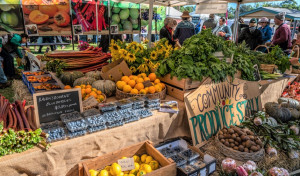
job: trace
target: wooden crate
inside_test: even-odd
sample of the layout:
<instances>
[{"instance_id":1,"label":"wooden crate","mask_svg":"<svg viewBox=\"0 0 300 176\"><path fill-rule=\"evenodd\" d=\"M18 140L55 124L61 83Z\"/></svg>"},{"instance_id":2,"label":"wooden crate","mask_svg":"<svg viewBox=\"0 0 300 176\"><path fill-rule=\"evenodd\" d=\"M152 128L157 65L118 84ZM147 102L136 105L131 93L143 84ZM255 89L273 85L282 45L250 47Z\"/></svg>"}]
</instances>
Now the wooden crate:
<instances>
[{"instance_id":1,"label":"wooden crate","mask_svg":"<svg viewBox=\"0 0 300 176\"><path fill-rule=\"evenodd\" d=\"M89 171L91 169L98 170L103 169L107 166L110 165L118 160L123 157L131 157L134 155L141 155L146 153L147 154L151 156L157 161L159 162L160 166L160 168L152 172L147 174L147 176L156 176L161 175L176 176L177 172L176 167L176 163L174 162L170 159L165 158L157 149L155 149L150 141L145 141L119 150L93 159L87 160L81 163L83 167L83 176L90 176ZM81 175L80 171L78 175Z\"/></svg>"},{"instance_id":2,"label":"wooden crate","mask_svg":"<svg viewBox=\"0 0 300 176\"><path fill-rule=\"evenodd\" d=\"M183 90L179 88L166 84L167 91L167 95L171 95L170 96L175 98L181 101L184 101L184 95L187 93L189 93L197 89L197 88L192 89L188 90Z\"/></svg>"},{"instance_id":3,"label":"wooden crate","mask_svg":"<svg viewBox=\"0 0 300 176\"><path fill-rule=\"evenodd\" d=\"M187 90L194 89L199 87L205 79L204 77L203 80L203 81L194 81L191 79L190 78L178 80L178 78L174 76L172 79L170 74L168 74L161 78L159 78L161 81L172 86L179 88L183 90Z\"/></svg>"}]
</instances>

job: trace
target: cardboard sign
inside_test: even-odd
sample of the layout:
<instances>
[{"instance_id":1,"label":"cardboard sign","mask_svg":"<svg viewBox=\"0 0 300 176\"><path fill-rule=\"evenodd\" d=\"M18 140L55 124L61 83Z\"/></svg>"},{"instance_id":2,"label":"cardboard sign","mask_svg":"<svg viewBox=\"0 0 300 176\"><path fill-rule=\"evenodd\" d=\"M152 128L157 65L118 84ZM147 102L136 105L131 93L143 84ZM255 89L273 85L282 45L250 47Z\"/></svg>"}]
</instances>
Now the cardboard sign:
<instances>
[{"instance_id":1,"label":"cardboard sign","mask_svg":"<svg viewBox=\"0 0 300 176\"><path fill-rule=\"evenodd\" d=\"M122 76L130 76L131 74L131 72L126 62L122 60L118 60L108 65L103 67L101 71L101 77L106 80L111 80L116 82L117 81L121 80Z\"/></svg>"},{"instance_id":2,"label":"cardboard sign","mask_svg":"<svg viewBox=\"0 0 300 176\"><path fill-rule=\"evenodd\" d=\"M121 167L122 171L129 171L135 169L134 160L133 158L125 158L127 159L122 159L118 160L118 163Z\"/></svg>"},{"instance_id":3,"label":"cardboard sign","mask_svg":"<svg viewBox=\"0 0 300 176\"><path fill-rule=\"evenodd\" d=\"M53 91L42 93L38 93L33 95L34 104L36 116L38 124L38 126L42 123L53 122L51 121L59 120L61 114L73 112L75 111L82 112L82 103L81 90L79 89L68 89L70 90L65 90Z\"/></svg>"},{"instance_id":4,"label":"cardboard sign","mask_svg":"<svg viewBox=\"0 0 300 176\"><path fill-rule=\"evenodd\" d=\"M194 145L199 146L206 141L224 127L228 127L231 125L239 125L244 119L245 115L250 115L252 111L258 111L262 109L261 106L260 93L259 86L258 82L250 82L238 79L234 79L232 82L229 77L225 82L217 83L213 83L211 79L209 78L195 91L185 96L185 102L187 110L188 119Z\"/></svg>"},{"instance_id":5,"label":"cardboard sign","mask_svg":"<svg viewBox=\"0 0 300 176\"><path fill-rule=\"evenodd\" d=\"M209 1L205 1L207 2L202 2L201 4L201 2L196 5L196 12L194 13L199 14L203 14L220 13L226 13L228 8L228 2L224 1L215 2L211 1L211 2Z\"/></svg>"}]
</instances>

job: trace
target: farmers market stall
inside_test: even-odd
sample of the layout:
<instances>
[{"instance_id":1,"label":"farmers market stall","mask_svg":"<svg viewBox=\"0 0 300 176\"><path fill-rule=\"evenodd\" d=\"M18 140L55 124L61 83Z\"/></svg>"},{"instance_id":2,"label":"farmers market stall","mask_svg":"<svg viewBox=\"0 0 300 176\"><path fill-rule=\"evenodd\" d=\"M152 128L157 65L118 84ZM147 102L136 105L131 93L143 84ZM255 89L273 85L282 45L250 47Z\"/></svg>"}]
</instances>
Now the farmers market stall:
<instances>
[{"instance_id":1,"label":"farmers market stall","mask_svg":"<svg viewBox=\"0 0 300 176\"><path fill-rule=\"evenodd\" d=\"M48 151L44 151L43 149L37 147L22 153L5 156L1 158L0 162L1 174L6 175L24 174L31 175L58 175L56 176L64 175L73 167L82 160L91 158L108 153L133 144L146 140L150 140L156 144L168 139L180 136L189 136L189 129L186 117L184 115L185 110L183 102L179 102L180 111L179 115L159 112L154 112L153 116L144 119L136 122L130 123L120 127L98 132L74 139L61 141L52 143ZM167 100L175 100L172 98L167 96ZM116 99L112 98L107 101L113 101Z\"/></svg>"}]
</instances>

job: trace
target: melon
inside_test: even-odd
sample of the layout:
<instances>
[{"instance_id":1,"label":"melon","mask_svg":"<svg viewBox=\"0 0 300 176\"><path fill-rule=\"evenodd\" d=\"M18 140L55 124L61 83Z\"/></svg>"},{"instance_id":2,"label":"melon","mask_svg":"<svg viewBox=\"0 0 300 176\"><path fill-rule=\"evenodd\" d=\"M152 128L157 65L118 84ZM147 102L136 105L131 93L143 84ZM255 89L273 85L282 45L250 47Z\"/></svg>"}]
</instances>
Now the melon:
<instances>
[{"instance_id":1,"label":"melon","mask_svg":"<svg viewBox=\"0 0 300 176\"><path fill-rule=\"evenodd\" d=\"M114 7L112 10L113 13L118 14L119 13L121 9L118 7Z\"/></svg>"},{"instance_id":2,"label":"melon","mask_svg":"<svg viewBox=\"0 0 300 176\"><path fill-rule=\"evenodd\" d=\"M97 89L98 90L99 90L107 96L110 97L114 95L116 91L116 85L113 81L109 80L101 80L94 82L92 85L92 87Z\"/></svg>"},{"instance_id":3,"label":"melon","mask_svg":"<svg viewBox=\"0 0 300 176\"><path fill-rule=\"evenodd\" d=\"M114 14L113 16L112 14L112 22L119 23L120 21L120 16L118 14Z\"/></svg>"},{"instance_id":4,"label":"melon","mask_svg":"<svg viewBox=\"0 0 300 176\"><path fill-rule=\"evenodd\" d=\"M148 21L146 20L141 20L141 25L143 26L147 26L148 25Z\"/></svg>"},{"instance_id":5,"label":"melon","mask_svg":"<svg viewBox=\"0 0 300 176\"><path fill-rule=\"evenodd\" d=\"M83 78L76 79L73 84L73 86L87 85L91 85L97 80L95 78L87 77L81 77Z\"/></svg>"},{"instance_id":6,"label":"melon","mask_svg":"<svg viewBox=\"0 0 300 176\"><path fill-rule=\"evenodd\" d=\"M133 25L138 24L138 19L131 19L131 22Z\"/></svg>"},{"instance_id":7,"label":"melon","mask_svg":"<svg viewBox=\"0 0 300 176\"><path fill-rule=\"evenodd\" d=\"M130 11L130 17L133 19L138 19L139 15L139 10L134 8L131 8Z\"/></svg>"},{"instance_id":8,"label":"melon","mask_svg":"<svg viewBox=\"0 0 300 176\"><path fill-rule=\"evenodd\" d=\"M129 18L129 9L124 9L120 11L120 19L123 19L124 20Z\"/></svg>"},{"instance_id":9,"label":"melon","mask_svg":"<svg viewBox=\"0 0 300 176\"><path fill-rule=\"evenodd\" d=\"M74 81L79 78L83 77L85 75L81 72L79 71L76 71L72 72L66 72L62 73L61 77L60 75L60 80L61 80L63 84L71 86L73 86Z\"/></svg>"},{"instance_id":10,"label":"melon","mask_svg":"<svg viewBox=\"0 0 300 176\"><path fill-rule=\"evenodd\" d=\"M128 22L127 18L126 20L121 20L121 24L123 25L127 20Z\"/></svg>"},{"instance_id":11,"label":"melon","mask_svg":"<svg viewBox=\"0 0 300 176\"><path fill-rule=\"evenodd\" d=\"M133 28L132 23L130 21L126 21L123 26L124 30L132 30Z\"/></svg>"},{"instance_id":12,"label":"melon","mask_svg":"<svg viewBox=\"0 0 300 176\"><path fill-rule=\"evenodd\" d=\"M138 24L134 24L132 25L133 29L138 29L139 28Z\"/></svg>"}]
</instances>

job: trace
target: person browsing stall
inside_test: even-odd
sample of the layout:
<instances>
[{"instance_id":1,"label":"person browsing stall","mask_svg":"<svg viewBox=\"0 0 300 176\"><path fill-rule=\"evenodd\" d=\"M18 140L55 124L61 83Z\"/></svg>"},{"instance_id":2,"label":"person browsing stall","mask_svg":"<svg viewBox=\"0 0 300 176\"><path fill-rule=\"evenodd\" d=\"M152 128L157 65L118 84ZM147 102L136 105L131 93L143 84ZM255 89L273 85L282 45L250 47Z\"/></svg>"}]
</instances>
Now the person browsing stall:
<instances>
[{"instance_id":1,"label":"person browsing stall","mask_svg":"<svg viewBox=\"0 0 300 176\"><path fill-rule=\"evenodd\" d=\"M2 68L2 63L3 59L0 55L0 88L3 89L10 86L11 85L10 82L7 81L7 78ZM2 37L0 37L0 54L2 51Z\"/></svg>"},{"instance_id":2,"label":"person browsing stall","mask_svg":"<svg viewBox=\"0 0 300 176\"><path fill-rule=\"evenodd\" d=\"M212 29L215 29L217 25L217 22L215 20L215 15L214 14L210 14L209 17L210 18L206 20L203 24L204 27L205 25L206 29L210 29L208 28Z\"/></svg>"},{"instance_id":3,"label":"person browsing stall","mask_svg":"<svg viewBox=\"0 0 300 176\"><path fill-rule=\"evenodd\" d=\"M260 30L262 34L262 38L263 42L262 44L263 44L267 43L271 41L272 35L273 34L272 29L269 25L269 19L265 17L263 17L263 19L262 17L258 23L262 26L257 29Z\"/></svg>"},{"instance_id":4,"label":"person browsing stall","mask_svg":"<svg viewBox=\"0 0 300 176\"><path fill-rule=\"evenodd\" d=\"M160 39L166 38L173 47L175 46L176 42L174 39L173 33L174 21L172 18L168 17L164 20L164 26L160 31Z\"/></svg>"},{"instance_id":5,"label":"person browsing stall","mask_svg":"<svg viewBox=\"0 0 300 176\"><path fill-rule=\"evenodd\" d=\"M181 15L182 20L177 26L177 27L174 34L174 38L175 40L178 39L180 44L181 45L182 45L184 41L188 38L189 38L194 35L195 35L195 28L194 24L190 22L191 16L190 16L188 11L184 11L182 17Z\"/></svg>"},{"instance_id":6,"label":"person browsing stall","mask_svg":"<svg viewBox=\"0 0 300 176\"><path fill-rule=\"evenodd\" d=\"M238 43L242 43L244 40L248 46L252 50L254 50L257 46L262 44L263 42L262 38L262 34L260 30L257 29L257 20L254 18L253 18L250 20L249 27L244 29L241 33L241 34L238 39Z\"/></svg>"},{"instance_id":7,"label":"person browsing stall","mask_svg":"<svg viewBox=\"0 0 300 176\"><path fill-rule=\"evenodd\" d=\"M229 28L226 24L226 19L222 17L219 20L219 26L218 26L213 30L213 34L217 36L223 37L225 41L226 40L230 40L231 36L232 36L232 32L230 28L230 26Z\"/></svg>"}]
</instances>

